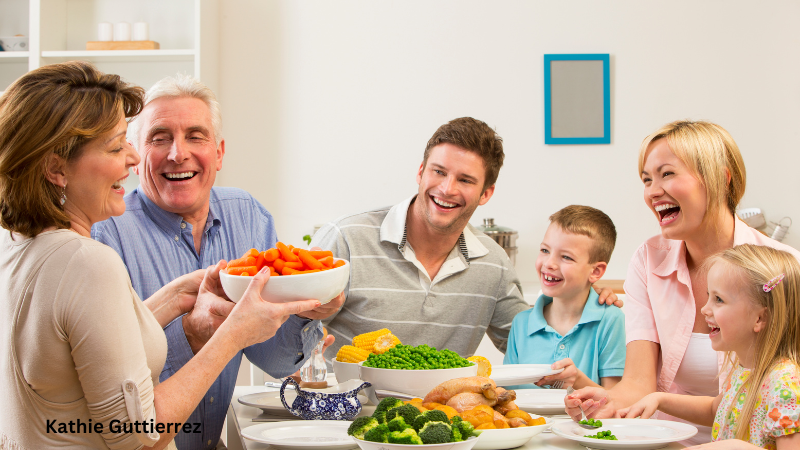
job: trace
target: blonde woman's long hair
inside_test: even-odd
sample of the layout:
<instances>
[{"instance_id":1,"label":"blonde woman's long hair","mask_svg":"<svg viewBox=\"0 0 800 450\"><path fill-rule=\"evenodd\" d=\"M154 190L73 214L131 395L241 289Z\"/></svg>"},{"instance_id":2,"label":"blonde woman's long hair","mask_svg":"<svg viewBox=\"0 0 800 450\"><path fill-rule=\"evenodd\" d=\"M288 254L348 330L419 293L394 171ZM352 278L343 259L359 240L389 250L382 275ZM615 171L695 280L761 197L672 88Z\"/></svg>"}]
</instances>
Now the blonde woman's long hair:
<instances>
[{"instance_id":1,"label":"blonde woman's long hair","mask_svg":"<svg viewBox=\"0 0 800 450\"><path fill-rule=\"evenodd\" d=\"M705 187L707 196L705 219L715 223L724 212L734 215L736 207L744 194L746 183L746 173L744 163L739 148L731 136L723 127L710 122L682 120L667 124L645 138L640 147L638 166L640 176L642 173L650 145L660 139L665 139L671 150L689 169ZM730 175L730 183L727 179L726 170Z\"/></svg>"},{"instance_id":2,"label":"blonde woman's long hair","mask_svg":"<svg viewBox=\"0 0 800 450\"><path fill-rule=\"evenodd\" d=\"M797 366L800 361L800 331L797 325L800 321L800 265L792 254L769 247L745 244L724 251L711 258L710 263L723 261L731 265L745 285L746 293L756 306L764 307L767 311L767 325L757 336L755 346L755 363L747 380L739 389L734 398L738 397L745 388L749 390L740 418L737 422L736 439L749 440L749 426L754 410L756 401L760 397L759 388L775 365L782 361L789 360ZM739 357L732 352L726 352L724 370L739 365ZM764 292L764 285L780 274L786 275L770 292Z\"/></svg>"}]
</instances>

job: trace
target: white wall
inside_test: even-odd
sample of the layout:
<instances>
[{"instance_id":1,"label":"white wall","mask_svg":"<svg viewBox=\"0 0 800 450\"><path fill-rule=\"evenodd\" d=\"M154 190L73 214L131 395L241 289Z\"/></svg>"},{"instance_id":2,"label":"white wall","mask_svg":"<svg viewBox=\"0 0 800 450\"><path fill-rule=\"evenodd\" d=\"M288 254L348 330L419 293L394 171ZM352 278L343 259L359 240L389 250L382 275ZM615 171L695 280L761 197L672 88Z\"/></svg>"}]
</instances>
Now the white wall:
<instances>
[{"instance_id":1,"label":"white wall","mask_svg":"<svg viewBox=\"0 0 800 450\"><path fill-rule=\"evenodd\" d=\"M643 202L635 161L641 139L660 125L679 118L708 119L726 127L741 147L748 170L748 189L742 206L760 206L771 221L792 215L798 222L784 242L800 247L800 214L797 141L800 123L798 1L753 2L747 1L495 1L248 1L224 1L220 9L220 89L228 152L217 184L239 186L253 193L275 215L280 238L296 244L314 225L344 214L397 202L416 192L415 176L426 141L439 125L459 116L474 116L493 126L504 139L507 158L493 199L474 214L473 224L490 215L500 224L520 230L518 268L523 282L535 281L534 260L549 214L571 203L592 205L605 211L615 222L620 236L606 278L624 278L629 258L640 243L659 229ZM543 144L543 55L547 53L611 53L612 144L589 146L547 146Z\"/></svg>"}]
</instances>

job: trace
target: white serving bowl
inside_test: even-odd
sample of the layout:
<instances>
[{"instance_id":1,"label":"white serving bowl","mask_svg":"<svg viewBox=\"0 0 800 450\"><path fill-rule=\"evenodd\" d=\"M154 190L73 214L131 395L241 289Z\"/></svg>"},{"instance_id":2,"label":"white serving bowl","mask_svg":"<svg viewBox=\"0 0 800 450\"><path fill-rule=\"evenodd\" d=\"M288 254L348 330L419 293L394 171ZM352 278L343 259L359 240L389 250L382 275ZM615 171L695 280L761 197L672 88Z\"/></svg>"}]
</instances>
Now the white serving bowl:
<instances>
[{"instance_id":1,"label":"white serving bowl","mask_svg":"<svg viewBox=\"0 0 800 450\"><path fill-rule=\"evenodd\" d=\"M342 383L352 379L359 379L359 367L358 363L353 363L341 362L334 359L332 363L336 379L340 383Z\"/></svg>"},{"instance_id":2,"label":"white serving bowl","mask_svg":"<svg viewBox=\"0 0 800 450\"><path fill-rule=\"evenodd\" d=\"M444 382L456 378L477 376L478 365L474 364L472 366L448 369L410 370L386 369L366 367L359 363L359 371L360 379L370 382L375 390L382 390L393 391L412 395L423 399L433 388Z\"/></svg>"},{"instance_id":3,"label":"white serving bowl","mask_svg":"<svg viewBox=\"0 0 800 450\"><path fill-rule=\"evenodd\" d=\"M2 36L0 39L0 47L5 51L28 51L28 36Z\"/></svg>"},{"instance_id":4,"label":"white serving bowl","mask_svg":"<svg viewBox=\"0 0 800 450\"><path fill-rule=\"evenodd\" d=\"M426 449L463 450L471 450L479 440L475 437L471 437L464 441L452 443L436 444L412 445L401 444L381 443L362 440L353 437L353 438L362 450L398 450L417 449L421 448Z\"/></svg>"},{"instance_id":5,"label":"white serving bowl","mask_svg":"<svg viewBox=\"0 0 800 450\"><path fill-rule=\"evenodd\" d=\"M480 433L477 444L473 447L477 450L506 449L516 448L523 445L536 435L544 431L552 425L554 419L545 418L547 424L515 428L497 429L475 430Z\"/></svg>"},{"instance_id":6,"label":"white serving bowl","mask_svg":"<svg viewBox=\"0 0 800 450\"><path fill-rule=\"evenodd\" d=\"M264 300L275 303L282 303L300 300L314 299L318 300L323 304L327 303L343 291L349 279L350 265L345 259L345 265L340 267L314 273L271 277L262 290L260 295ZM249 276L228 275L224 270L220 272L221 283L225 293L232 301L239 302L251 281L255 277Z\"/></svg>"}]
</instances>

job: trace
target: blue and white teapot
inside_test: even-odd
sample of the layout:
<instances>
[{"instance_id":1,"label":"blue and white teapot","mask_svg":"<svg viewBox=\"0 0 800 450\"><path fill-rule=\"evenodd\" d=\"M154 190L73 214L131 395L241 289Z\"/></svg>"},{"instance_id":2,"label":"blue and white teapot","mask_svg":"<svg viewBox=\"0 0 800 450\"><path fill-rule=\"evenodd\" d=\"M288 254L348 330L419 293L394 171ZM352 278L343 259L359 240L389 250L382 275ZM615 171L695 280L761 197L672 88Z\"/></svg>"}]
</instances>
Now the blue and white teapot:
<instances>
[{"instance_id":1,"label":"blue and white teapot","mask_svg":"<svg viewBox=\"0 0 800 450\"><path fill-rule=\"evenodd\" d=\"M358 398L358 394L363 388L371 387L370 383L355 379L321 390L304 390L291 378L286 378L280 388L280 397L284 407L294 415L306 420L352 420L361 410L362 406ZM288 384L293 384L297 396L290 408L286 401L284 392Z\"/></svg>"}]
</instances>

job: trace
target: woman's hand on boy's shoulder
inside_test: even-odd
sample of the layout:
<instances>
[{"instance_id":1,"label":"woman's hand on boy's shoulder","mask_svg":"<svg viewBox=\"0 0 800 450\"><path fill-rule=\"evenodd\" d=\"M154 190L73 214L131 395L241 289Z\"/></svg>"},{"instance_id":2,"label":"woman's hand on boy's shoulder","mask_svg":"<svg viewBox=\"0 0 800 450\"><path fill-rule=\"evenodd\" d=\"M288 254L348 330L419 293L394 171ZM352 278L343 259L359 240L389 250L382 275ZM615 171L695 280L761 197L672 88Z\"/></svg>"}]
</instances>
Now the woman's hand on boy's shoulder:
<instances>
[{"instance_id":1,"label":"woman's hand on boy's shoulder","mask_svg":"<svg viewBox=\"0 0 800 450\"><path fill-rule=\"evenodd\" d=\"M604 305L613 305L620 308L624 305L623 301L614 293L612 289L607 287L603 288L593 287L599 296L598 300L599 304Z\"/></svg>"}]
</instances>

